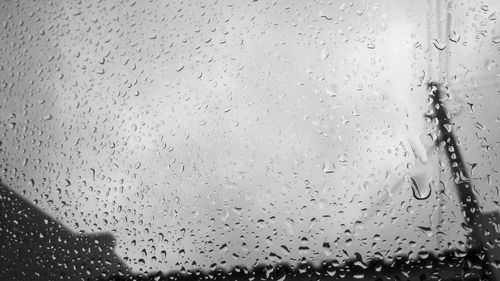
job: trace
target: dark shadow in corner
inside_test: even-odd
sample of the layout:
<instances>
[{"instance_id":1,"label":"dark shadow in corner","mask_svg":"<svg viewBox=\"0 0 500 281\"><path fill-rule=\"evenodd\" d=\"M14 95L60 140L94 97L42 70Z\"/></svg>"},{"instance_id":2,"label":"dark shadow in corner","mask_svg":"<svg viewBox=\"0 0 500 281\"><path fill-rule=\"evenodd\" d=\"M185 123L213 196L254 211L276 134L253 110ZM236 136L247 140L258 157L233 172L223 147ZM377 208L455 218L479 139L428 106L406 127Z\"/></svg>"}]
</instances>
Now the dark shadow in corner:
<instances>
[{"instance_id":1,"label":"dark shadow in corner","mask_svg":"<svg viewBox=\"0 0 500 281\"><path fill-rule=\"evenodd\" d=\"M129 269L114 252L115 238L111 233L96 233L85 235L78 234L56 221L33 204L0 182L0 280L96 280L113 276L125 276L129 274Z\"/></svg>"}]
</instances>

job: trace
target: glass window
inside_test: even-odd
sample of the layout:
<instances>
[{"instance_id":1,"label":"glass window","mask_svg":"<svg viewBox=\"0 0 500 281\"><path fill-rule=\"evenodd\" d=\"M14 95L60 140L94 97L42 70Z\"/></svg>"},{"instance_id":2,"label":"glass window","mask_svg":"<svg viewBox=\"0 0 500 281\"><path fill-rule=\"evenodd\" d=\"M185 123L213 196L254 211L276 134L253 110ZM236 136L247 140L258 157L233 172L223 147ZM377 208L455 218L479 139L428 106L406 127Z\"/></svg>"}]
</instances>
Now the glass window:
<instances>
[{"instance_id":1,"label":"glass window","mask_svg":"<svg viewBox=\"0 0 500 281\"><path fill-rule=\"evenodd\" d=\"M138 278L257 278L284 280L302 276L325 276L329 278L381 278L392 275L402 279L451 279L500 278L499 240L499 118L500 2L494 1L245 1L83 1L6 1L0 4L0 117L1 240L7 241L0 249L0 277L31 280L126 280Z\"/></svg>"}]
</instances>

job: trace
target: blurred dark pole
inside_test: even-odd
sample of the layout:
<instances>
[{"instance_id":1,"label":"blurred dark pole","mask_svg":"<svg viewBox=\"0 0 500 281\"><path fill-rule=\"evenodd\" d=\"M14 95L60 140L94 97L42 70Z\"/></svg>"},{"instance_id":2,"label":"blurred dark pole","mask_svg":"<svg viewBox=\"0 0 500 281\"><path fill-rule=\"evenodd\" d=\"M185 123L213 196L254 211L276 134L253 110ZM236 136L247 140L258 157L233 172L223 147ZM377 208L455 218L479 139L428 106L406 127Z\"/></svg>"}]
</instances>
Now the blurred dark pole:
<instances>
[{"instance_id":1,"label":"blurred dark pole","mask_svg":"<svg viewBox=\"0 0 500 281\"><path fill-rule=\"evenodd\" d=\"M457 193L464 213L466 224L471 228L480 215L479 205L478 204L477 199L471 188L470 179L463 159L452 131L452 125L450 121L450 117L446 110L446 109L442 102L443 96L443 90L441 85L432 81L429 85L431 89L432 110L434 111L428 116L437 121L438 131L437 139L436 140L438 145L442 144L450 163L450 167L457 189Z\"/></svg>"},{"instance_id":2,"label":"blurred dark pole","mask_svg":"<svg viewBox=\"0 0 500 281\"><path fill-rule=\"evenodd\" d=\"M438 131L436 141L438 146L442 144L447 156L458 196L464 216L465 221L464 225L469 231L470 246L484 251L483 263L486 274L490 280L500 281L500 246L499 248L500 238L499 230L500 222L500 217L497 212L487 213L482 213L477 199L472 189L469 175L452 129L451 117L442 101L444 99L443 95L445 90L441 84L434 82L430 82L429 84L432 109L428 117L434 120L437 124Z\"/></svg>"}]
</instances>

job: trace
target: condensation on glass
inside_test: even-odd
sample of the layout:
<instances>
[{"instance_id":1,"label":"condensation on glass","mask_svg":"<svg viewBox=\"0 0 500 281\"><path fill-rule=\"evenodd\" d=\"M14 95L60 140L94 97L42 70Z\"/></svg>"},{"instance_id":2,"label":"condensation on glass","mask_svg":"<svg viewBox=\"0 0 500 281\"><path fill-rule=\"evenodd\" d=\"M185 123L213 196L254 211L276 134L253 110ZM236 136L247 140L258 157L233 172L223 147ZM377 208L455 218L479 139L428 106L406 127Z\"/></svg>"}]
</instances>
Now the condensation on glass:
<instances>
[{"instance_id":1,"label":"condensation on glass","mask_svg":"<svg viewBox=\"0 0 500 281\"><path fill-rule=\"evenodd\" d=\"M79 238L101 232L111 234L113 253L133 273L161 271L226 268L284 263L296 264L304 260L317 264L327 260L337 259L340 264L357 255L367 262L374 257L390 260L403 254L418 260L420 253L465 248L468 228L463 225L464 217L447 157L435 142L435 122L425 116L430 108L428 81L433 80L447 86L446 107L482 212L499 210L499 170L500 46L500 2L494 1L189 1L89 1L6 1L0 4L0 177L5 186ZM8 195L0 196L0 208L13 208ZM15 242L0 249L15 251ZM11 221L10 227L21 229L25 226ZM36 230L28 230L29 235L38 235ZM102 272L88 271L88 277ZM11 234L8 226L0 230Z\"/></svg>"}]
</instances>

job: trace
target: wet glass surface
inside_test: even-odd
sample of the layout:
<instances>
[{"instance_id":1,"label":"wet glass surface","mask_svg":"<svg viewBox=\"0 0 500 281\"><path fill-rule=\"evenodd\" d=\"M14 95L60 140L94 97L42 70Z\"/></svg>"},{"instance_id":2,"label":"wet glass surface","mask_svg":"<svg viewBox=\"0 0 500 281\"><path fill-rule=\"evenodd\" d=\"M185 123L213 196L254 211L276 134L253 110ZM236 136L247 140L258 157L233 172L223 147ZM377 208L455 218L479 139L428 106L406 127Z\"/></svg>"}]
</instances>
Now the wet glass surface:
<instances>
[{"instance_id":1,"label":"wet glass surface","mask_svg":"<svg viewBox=\"0 0 500 281\"><path fill-rule=\"evenodd\" d=\"M390 272L412 280L423 276L414 269L427 261L426 278L442 280L485 278L500 265L499 257L489 256L499 245L499 161L500 57L500 2L494 1L323 1L53 1L49 2L7 1L0 4L0 194L1 236L6 243L0 247L0 277L30 280L94 280L100 278L162 278L157 271L178 279L210 276L209 272L234 272L224 278L290 279L317 276L322 278L359 279Z\"/></svg>"}]
</instances>

